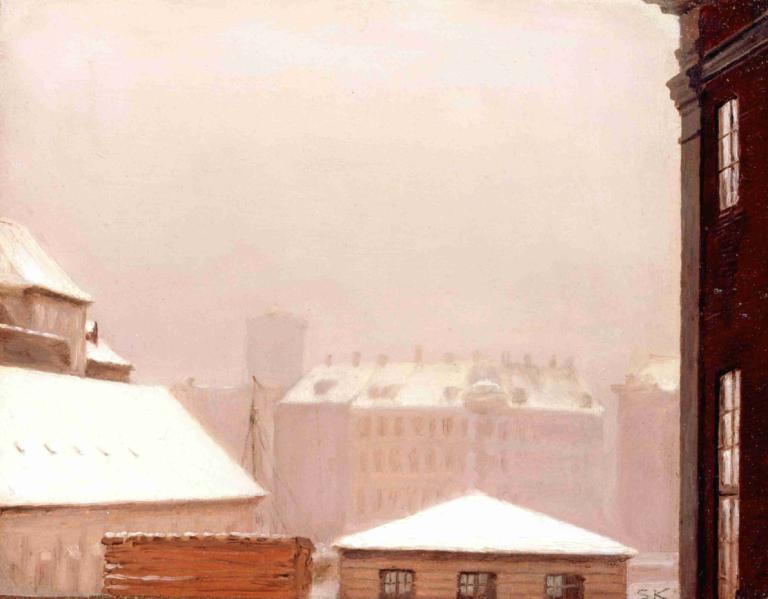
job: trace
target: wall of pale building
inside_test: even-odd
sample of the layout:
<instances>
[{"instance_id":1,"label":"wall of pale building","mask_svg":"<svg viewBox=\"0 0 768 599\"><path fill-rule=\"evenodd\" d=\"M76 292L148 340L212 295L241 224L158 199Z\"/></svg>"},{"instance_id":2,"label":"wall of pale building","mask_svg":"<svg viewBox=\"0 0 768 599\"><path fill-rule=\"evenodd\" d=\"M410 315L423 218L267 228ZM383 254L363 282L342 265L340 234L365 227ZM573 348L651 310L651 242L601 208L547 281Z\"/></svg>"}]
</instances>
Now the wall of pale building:
<instances>
[{"instance_id":1,"label":"wall of pale building","mask_svg":"<svg viewBox=\"0 0 768 599\"><path fill-rule=\"evenodd\" d=\"M106 532L140 531L161 532L209 531L233 532L261 530L261 523L257 501L234 501L215 503L192 503L180 505L132 505L95 508L64 507L60 508L33 508L16 511L4 510L0 516L0 595L53 596L83 596L99 594L102 588L104 548L100 541Z\"/></svg>"},{"instance_id":2,"label":"wall of pale building","mask_svg":"<svg viewBox=\"0 0 768 599\"><path fill-rule=\"evenodd\" d=\"M69 348L69 372L81 375L85 374L86 358L85 330L87 305L35 292L24 292L22 293L5 293L0 296L3 320L8 320L7 324L37 332L56 335L65 339Z\"/></svg>"},{"instance_id":3,"label":"wall of pale building","mask_svg":"<svg viewBox=\"0 0 768 599\"><path fill-rule=\"evenodd\" d=\"M248 377L255 376L261 385L286 390L299 380L303 374L303 361L306 324L303 320L288 314L267 314L247 321L246 360Z\"/></svg>"},{"instance_id":4,"label":"wall of pale building","mask_svg":"<svg viewBox=\"0 0 768 599\"><path fill-rule=\"evenodd\" d=\"M290 534L303 534L323 543L345 533L365 529L415 512L474 488L489 494L604 533L613 533L604 511L602 415L594 412L517 409L482 415L460 407L349 408L344 404L311 403L303 404L279 404L276 422L276 467L275 494ZM330 489L337 489L338 496L329 495Z\"/></svg>"},{"instance_id":5,"label":"wall of pale building","mask_svg":"<svg viewBox=\"0 0 768 599\"><path fill-rule=\"evenodd\" d=\"M618 534L622 541L643 552L676 552L678 544L679 476L679 395L673 392L665 392L656 387L616 386L619 402L619 443L617 455L617 502L619 518Z\"/></svg>"},{"instance_id":6,"label":"wall of pale building","mask_svg":"<svg viewBox=\"0 0 768 599\"><path fill-rule=\"evenodd\" d=\"M360 530L382 522L405 516L459 494L470 488L471 456L471 423L466 411L456 408L408 409L384 409L352 410L350 445L353 458L350 475L352 493L348 500L348 519L344 531Z\"/></svg>"},{"instance_id":7,"label":"wall of pale building","mask_svg":"<svg viewBox=\"0 0 768 599\"><path fill-rule=\"evenodd\" d=\"M296 404L287 403L278 405L275 420L275 500L278 512L285 526L285 533L305 536L319 543L331 541L344 531L350 490L349 407L343 404Z\"/></svg>"},{"instance_id":8,"label":"wall of pale building","mask_svg":"<svg viewBox=\"0 0 768 599\"><path fill-rule=\"evenodd\" d=\"M496 574L496 596L502 598L539 599L546 596L546 576L565 574L584 577L584 597L624 599L627 591L626 560L612 558L523 556L429 552L342 551L340 567L340 599L364 599L379 596L381 581L380 572L387 569L408 570L413 572L413 583L418 596L434 599L454 599L459 595L457 586L460 572L480 572Z\"/></svg>"},{"instance_id":9,"label":"wall of pale building","mask_svg":"<svg viewBox=\"0 0 768 599\"><path fill-rule=\"evenodd\" d=\"M603 471L603 426L602 415L589 412L515 409L496 413L474 415L474 487L494 496L600 532L611 532L604 510L604 498L605 486L600 482Z\"/></svg>"}]
</instances>

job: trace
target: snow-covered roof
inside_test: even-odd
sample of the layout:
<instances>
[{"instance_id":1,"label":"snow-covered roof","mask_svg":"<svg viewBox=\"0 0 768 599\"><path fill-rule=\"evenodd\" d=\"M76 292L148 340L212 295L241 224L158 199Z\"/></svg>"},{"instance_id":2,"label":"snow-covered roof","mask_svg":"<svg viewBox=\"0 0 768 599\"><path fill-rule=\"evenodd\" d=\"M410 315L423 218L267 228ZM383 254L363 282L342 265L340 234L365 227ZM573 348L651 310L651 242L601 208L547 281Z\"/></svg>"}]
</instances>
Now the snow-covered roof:
<instances>
[{"instance_id":1,"label":"snow-covered roof","mask_svg":"<svg viewBox=\"0 0 768 599\"><path fill-rule=\"evenodd\" d=\"M600 413L603 407L590 396L583 381L570 366L540 366L528 363L493 363L483 360L468 360L448 360L433 363L405 362L318 365L306 374L286 395L282 403L345 403L357 408L440 407L461 407L472 402L477 403L491 398L513 408L531 408L545 410L571 410Z\"/></svg>"},{"instance_id":2,"label":"snow-covered roof","mask_svg":"<svg viewBox=\"0 0 768 599\"><path fill-rule=\"evenodd\" d=\"M103 364L126 368L130 368L132 364L117 354L104 340L100 339L95 343L89 340L86 342L87 356L87 360Z\"/></svg>"},{"instance_id":3,"label":"snow-covered roof","mask_svg":"<svg viewBox=\"0 0 768 599\"><path fill-rule=\"evenodd\" d=\"M629 558L635 555L636 551L608 538L539 513L478 493L473 493L426 509L404 518L390 522L372 529L343 537L334 544L341 549L406 551L411 550L532 555L607 556Z\"/></svg>"},{"instance_id":4,"label":"snow-covered roof","mask_svg":"<svg viewBox=\"0 0 768 599\"><path fill-rule=\"evenodd\" d=\"M24 226L6 219L0 219L0 287L24 290L29 289L40 289L82 303L92 302L91 297L77 286L62 268L48 255Z\"/></svg>"},{"instance_id":5,"label":"snow-covered roof","mask_svg":"<svg viewBox=\"0 0 768 599\"><path fill-rule=\"evenodd\" d=\"M141 502L196 501L254 498L265 494L255 481L218 446L165 388L113 382L0 366L0 506L83 505Z\"/></svg>"},{"instance_id":6,"label":"snow-covered roof","mask_svg":"<svg viewBox=\"0 0 768 599\"><path fill-rule=\"evenodd\" d=\"M680 361L679 357L669 356L664 356L652 354L641 367L627 377L627 384L633 386L655 386L664 391L672 393L679 391L680 371Z\"/></svg>"}]
</instances>

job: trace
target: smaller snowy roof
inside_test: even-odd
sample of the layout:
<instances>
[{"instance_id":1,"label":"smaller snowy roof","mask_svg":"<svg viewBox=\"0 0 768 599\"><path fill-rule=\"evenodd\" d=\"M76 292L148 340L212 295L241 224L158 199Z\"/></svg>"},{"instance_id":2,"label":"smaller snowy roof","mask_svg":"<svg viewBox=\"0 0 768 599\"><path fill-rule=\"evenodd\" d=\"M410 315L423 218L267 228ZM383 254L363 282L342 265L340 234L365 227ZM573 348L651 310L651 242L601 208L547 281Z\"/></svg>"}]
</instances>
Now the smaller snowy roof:
<instances>
[{"instance_id":1,"label":"smaller snowy roof","mask_svg":"<svg viewBox=\"0 0 768 599\"><path fill-rule=\"evenodd\" d=\"M631 386L642 386L651 387L655 386L664 391L672 393L679 391L680 369L680 361L679 357L669 356L664 356L651 354L643 365L633 373L627 376L627 384Z\"/></svg>"},{"instance_id":2,"label":"smaller snowy roof","mask_svg":"<svg viewBox=\"0 0 768 599\"><path fill-rule=\"evenodd\" d=\"M40 289L82 303L88 303L92 301L90 296L78 287L67 274L44 250L25 227L10 220L0 219L0 287L19 289Z\"/></svg>"},{"instance_id":3,"label":"smaller snowy roof","mask_svg":"<svg viewBox=\"0 0 768 599\"><path fill-rule=\"evenodd\" d=\"M637 554L634 550L608 538L531 510L478 493L473 493L426 509L410 516L358 533L346 536L334 543L341 549L405 551L412 550L538 555L607 556L629 558Z\"/></svg>"},{"instance_id":4,"label":"smaller snowy roof","mask_svg":"<svg viewBox=\"0 0 768 599\"><path fill-rule=\"evenodd\" d=\"M89 340L86 342L87 356L87 360L103 364L125 368L129 368L133 365L118 354L104 341L100 339L95 343Z\"/></svg>"}]
</instances>

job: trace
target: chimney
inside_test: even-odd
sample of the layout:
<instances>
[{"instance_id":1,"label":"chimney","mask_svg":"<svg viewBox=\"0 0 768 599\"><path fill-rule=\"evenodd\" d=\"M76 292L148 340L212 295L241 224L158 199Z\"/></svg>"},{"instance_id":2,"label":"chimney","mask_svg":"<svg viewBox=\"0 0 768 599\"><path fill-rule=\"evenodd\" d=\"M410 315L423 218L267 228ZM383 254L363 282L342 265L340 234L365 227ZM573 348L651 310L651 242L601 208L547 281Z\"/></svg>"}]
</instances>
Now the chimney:
<instances>
[{"instance_id":1,"label":"chimney","mask_svg":"<svg viewBox=\"0 0 768 599\"><path fill-rule=\"evenodd\" d=\"M532 366L532 359L530 354L525 354L524 357L523 361L525 366L529 367Z\"/></svg>"},{"instance_id":2,"label":"chimney","mask_svg":"<svg viewBox=\"0 0 768 599\"><path fill-rule=\"evenodd\" d=\"M557 366L557 358L554 354L550 359L549 364L550 368L556 368Z\"/></svg>"},{"instance_id":3,"label":"chimney","mask_svg":"<svg viewBox=\"0 0 768 599\"><path fill-rule=\"evenodd\" d=\"M417 365L421 365L423 362L423 350L421 345L417 345L415 348L414 357L414 361Z\"/></svg>"},{"instance_id":4,"label":"chimney","mask_svg":"<svg viewBox=\"0 0 768 599\"><path fill-rule=\"evenodd\" d=\"M361 353L359 352L354 352L352 356L352 364L355 368L359 367L361 360Z\"/></svg>"},{"instance_id":5,"label":"chimney","mask_svg":"<svg viewBox=\"0 0 768 599\"><path fill-rule=\"evenodd\" d=\"M325 366L331 366L333 362L333 358L332 354L328 354L325 359Z\"/></svg>"},{"instance_id":6,"label":"chimney","mask_svg":"<svg viewBox=\"0 0 768 599\"><path fill-rule=\"evenodd\" d=\"M86 334L86 340L91 342L98 345L99 334L98 329L98 324L95 320L87 325Z\"/></svg>"},{"instance_id":7,"label":"chimney","mask_svg":"<svg viewBox=\"0 0 768 599\"><path fill-rule=\"evenodd\" d=\"M381 367L386 366L386 365L388 361L388 357L384 354L380 354L377 358L377 365Z\"/></svg>"},{"instance_id":8,"label":"chimney","mask_svg":"<svg viewBox=\"0 0 768 599\"><path fill-rule=\"evenodd\" d=\"M475 350L472 354L472 358L474 363L478 363L480 361L481 355L480 351L479 350Z\"/></svg>"},{"instance_id":9,"label":"chimney","mask_svg":"<svg viewBox=\"0 0 768 599\"><path fill-rule=\"evenodd\" d=\"M455 362L455 356L454 354L449 352L449 353L444 354L444 361L449 364Z\"/></svg>"}]
</instances>

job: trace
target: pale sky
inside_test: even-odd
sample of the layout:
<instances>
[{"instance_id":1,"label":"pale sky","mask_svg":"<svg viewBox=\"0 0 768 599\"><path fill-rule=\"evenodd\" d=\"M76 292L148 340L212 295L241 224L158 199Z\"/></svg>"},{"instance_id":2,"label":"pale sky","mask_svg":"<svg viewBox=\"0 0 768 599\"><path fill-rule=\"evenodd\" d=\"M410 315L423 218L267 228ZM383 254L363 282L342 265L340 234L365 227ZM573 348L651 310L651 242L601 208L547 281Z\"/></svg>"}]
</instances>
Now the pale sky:
<instances>
[{"instance_id":1,"label":"pale sky","mask_svg":"<svg viewBox=\"0 0 768 599\"><path fill-rule=\"evenodd\" d=\"M308 366L330 353L344 360L354 351L409 360L417 343L431 359L448 352L532 353L537 360L573 356L599 398L624 377L633 355L677 352L679 276L679 124L664 83L675 73L676 22L640 0L267 1L239 0L14 0L3 3L0 67L0 214L23 222L96 302L92 311L110 345L135 363L137 380L166 382L191 376L208 383L237 382L243 375L244 320L276 305L308 319Z\"/></svg>"}]
</instances>

